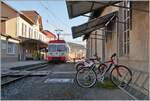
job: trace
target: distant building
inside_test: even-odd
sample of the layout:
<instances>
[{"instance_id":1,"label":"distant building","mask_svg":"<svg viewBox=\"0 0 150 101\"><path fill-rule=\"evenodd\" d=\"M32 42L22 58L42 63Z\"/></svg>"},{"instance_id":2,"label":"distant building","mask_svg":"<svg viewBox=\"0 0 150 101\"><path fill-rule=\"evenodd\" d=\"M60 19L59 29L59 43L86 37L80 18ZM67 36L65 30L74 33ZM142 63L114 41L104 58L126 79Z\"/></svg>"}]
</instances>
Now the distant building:
<instances>
[{"instance_id":1,"label":"distant building","mask_svg":"<svg viewBox=\"0 0 150 101\"><path fill-rule=\"evenodd\" d=\"M20 41L17 36L17 17L19 16L19 12L14 9L8 5L3 2L1 2L1 34L0 32L1 36L1 62L4 63L2 62L7 62L18 61L19 59L19 43Z\"/></svg>"},{"instance_id":2,"label":"distant building","mask_svg":"<svg viewBox=\"0 0 150 101\"><path fill-rule=\"evenodd\" d=\"M87 57L85 56L86 54L86 49L83 45L70 42L67 42L67 43L69 47L69 58L70 60L77 59L81 59Z\"/></svg>"},{"instance_id":3,"label":"distant building","mask_svg":"<svg viewBox=\"0 0 150 101\"><path fill-rule=\"evenodd\" d=\"M46 49L48 45L48 41L55 37L56 36L51 36L51 34L47 34L43 33L42 17L35 11L34 10L26 11L21 11L21 12L16 10L7 4L5 2L1 1L1 42L1 58L2 62L11 62L18 61L31 60L35 60L44 59L44 58L46 55Z\"/></svg>"},{"instance_id":4,"label":"distant building","mask_svg":"<svg viewBox=\"0 0 150 101\"><path fill-rule=\"evenodd\" d=\"M18 29L19 29L19 35L18 35L21 40L21 43L20 44L22 48L22 52L21 53L22 55L21 60L31 60L44 59L45 52L43 51L46 50L47 46L46 35L43 33L42 32L43 28L42 24L42 20L41 16L35 11L33 10L31 11L21 11L22 15L26 16L32 23L33 21L33 24L31 25L27 24L27 21L26 20L24 21L18 18L18 23L21 23L18 25L20 25Z\"/></svg>"},{"instance_id":5,"label":"distant building","mask_svg":"<svg viewBox=\"0 0 150 101\"><path fill-rule=\"evenodd\" d=\"M42 32L46 35L46 41L48 42L52 40L55 40L56 39L56 35L51 32L47 30L43 30Z\"/></svg>"}]
</instances>

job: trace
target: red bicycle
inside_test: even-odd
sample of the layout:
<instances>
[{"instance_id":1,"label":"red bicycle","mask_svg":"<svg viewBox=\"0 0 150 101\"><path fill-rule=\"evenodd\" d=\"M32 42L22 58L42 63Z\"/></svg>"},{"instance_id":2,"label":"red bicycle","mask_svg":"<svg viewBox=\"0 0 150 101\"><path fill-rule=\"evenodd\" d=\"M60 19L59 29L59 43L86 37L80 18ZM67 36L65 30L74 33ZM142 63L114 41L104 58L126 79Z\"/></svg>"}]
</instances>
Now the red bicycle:
<instances>
[{"instance_id":1,"label":"red bicycle","mask_svg":"<svg viewBox=\"0 0 150 101\"><path fill-rule=\"evenodd\" d=\"M97 69L96 67L96 63L92 62L94 63L89 67L84 66L77 71L75 79L78 85L82 87L91 87L95 85L98 80L102 83L103 83L105 76L106 78L108 73L110 75L110 79L112 82L113 83L117 86L123 86L127 85L131 82L132 78L132 74L131 70L127 67L123 65L119 65L115 60L116 54L115 52L111 57L110 60L109 60L105 62L100 62L99 66L98 67Z\"/></svg>"}]
</instances>

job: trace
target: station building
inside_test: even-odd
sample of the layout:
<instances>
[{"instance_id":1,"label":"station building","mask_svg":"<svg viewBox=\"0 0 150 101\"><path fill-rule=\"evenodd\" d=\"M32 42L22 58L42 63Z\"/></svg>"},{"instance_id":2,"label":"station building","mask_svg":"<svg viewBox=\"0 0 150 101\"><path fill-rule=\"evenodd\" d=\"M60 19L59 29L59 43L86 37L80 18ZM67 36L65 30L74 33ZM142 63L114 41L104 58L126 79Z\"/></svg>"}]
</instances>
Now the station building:
<instances>
[{"instance_id":1,"label":"station building","mask_svg":"<svg viewBox=\"0 0 150 101\"><path fill-rule=\"evenodd\" d=\"M89 20L85 23L81 25L77 26L73 26L72 29L73 36L74 38L83 36L83 40L86 40L86 45L87 49L86 51L86 55L88 58L96 54L101 57L102 57L103 62L104 61L108 60L113 53L117 53L117 60L119 64L122 64L129 67L133 72L133 78L132 82L136 81L138 85L138 87L134 87L147 94L148 94L149 82L148 83L149 74L148 70L149 71L148 67L149 63L149 9L149 1L101 1L97 2L93 1L89 2L81 2L75 1L71 2L68 1L67 3L69 18L73 18L79 16L84 16L89 17ZM91 13L88 16L87 13Z\"/></svg>"},{"instance_id":2,"label":"station building","mask_svg":"<svg viewBox=\"0 0 150 101\"><path fill-rule=\"evenodd\" d=\"M43 32L42 19L42 18L37 12L33 10L27 11L18 11L7 4L5 2L1 1L1 42L1 62L3 63L20 61L31 60L40 60L45 59L46 51L46 49L48 45L48 41L51 40L52 37L49 36Z\"/></svg>"}]
</instances>

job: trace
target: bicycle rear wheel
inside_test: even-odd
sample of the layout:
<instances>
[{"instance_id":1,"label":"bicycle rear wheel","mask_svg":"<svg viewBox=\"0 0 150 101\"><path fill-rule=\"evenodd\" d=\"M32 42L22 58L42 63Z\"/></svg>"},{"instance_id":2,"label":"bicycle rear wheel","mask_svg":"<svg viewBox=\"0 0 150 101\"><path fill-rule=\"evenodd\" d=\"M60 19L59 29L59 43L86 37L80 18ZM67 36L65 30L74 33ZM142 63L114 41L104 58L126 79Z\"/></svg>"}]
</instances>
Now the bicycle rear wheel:
<instances>
[{"instance_id":1,"label":"bicycle rear wheel","mask_svg":"<svg viewBox=\"0 0 150 101\"><path fill-rule=\"evenodd\" d=\"M99 73L101 73L102 74L107 67L107 65L106 65L102 63L102 65L101 63L98 67Z\"/></svg>"},{"instance_id":2,"label":"bicycle rear wheel","mask_svg":"<svg viewBox=\"0 0 150 101\"><path fill-rule=\"evenodd\" d=\"M132 74L131 70L127 67L122 65L120 65L116 66L116 67L112 69L110 76L110 78L114 85L115 84L117 86L121 86L122 87L127 85L131 82L132 78Z\"/></svg>"},{"instance_id":3,"label":"bicycle rear wheel","mask_svg":"<svg viewBox=\"0 0 150 101\"><path fill-rule=\"evenodd\" d=\"M75 78L78 85L85 88L89 88L95 85L96 81L97 81L97 77L95 71L89 68L83 68L81 69L77 72L77 73Z\"/></svg>"}]
</instances>

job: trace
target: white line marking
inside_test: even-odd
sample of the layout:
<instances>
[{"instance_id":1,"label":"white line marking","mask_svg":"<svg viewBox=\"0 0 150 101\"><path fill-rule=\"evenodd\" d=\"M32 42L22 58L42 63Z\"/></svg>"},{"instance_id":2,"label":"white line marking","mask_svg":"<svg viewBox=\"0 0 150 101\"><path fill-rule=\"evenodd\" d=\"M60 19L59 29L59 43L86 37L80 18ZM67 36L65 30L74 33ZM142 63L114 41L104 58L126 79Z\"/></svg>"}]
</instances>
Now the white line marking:
<instances>
[{"instance_id":1,"label":"white line marking","mask_svg":"<svg viewBox=\"0 0 150 101\"><path fill-rule=\"evenodd\" d=\"M52 72L52 74L75 74L77 72Z\"/></svg>"},{"instance_id":2,"label":"white line marking","mask_svg":"<svg viewBox=\"0 0 150 101\"><path fill-rule=\"evenodd\" d=\"M72 79L63 78L59 78L51 79L49 78L45 80L44 83L73 83L74 80Z\"/></svg>"}]
</instances>

